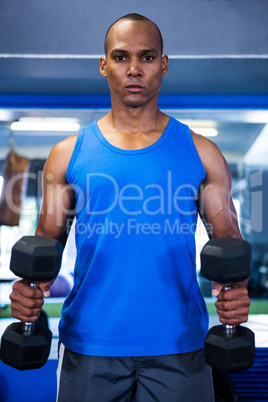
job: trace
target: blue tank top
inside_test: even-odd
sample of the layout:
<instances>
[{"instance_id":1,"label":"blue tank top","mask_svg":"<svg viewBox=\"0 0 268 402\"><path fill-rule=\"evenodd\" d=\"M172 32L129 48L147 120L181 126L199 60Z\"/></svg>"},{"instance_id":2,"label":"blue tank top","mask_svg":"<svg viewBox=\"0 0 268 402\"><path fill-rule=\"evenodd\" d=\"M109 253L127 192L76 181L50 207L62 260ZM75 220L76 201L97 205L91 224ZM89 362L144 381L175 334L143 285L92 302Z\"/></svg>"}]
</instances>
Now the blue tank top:
<instances>
[{"instance_id":1,"label":"blue tank top","mask_svg":"<svg viewBox=\"0 0 268 402\"><path fill-rule=\"evenodd\" d=\"M208 327L208 313L197 280L195 261L195 233L197 218L196 200L199 186L205 177L204 168L194 145L189 128L171 117L163 134L155 143L145 148L136 150L124 150L111 145L101 133L96 122L79 131L76 143L67 171L67 179L75 191L77 217L75 231L77 254L74 272L74 286L64 303L59 328L60 339L66 348L81 354L100 356L141 356L185 353L203 348L204 340Z\"/></svg>"}]
</instances>

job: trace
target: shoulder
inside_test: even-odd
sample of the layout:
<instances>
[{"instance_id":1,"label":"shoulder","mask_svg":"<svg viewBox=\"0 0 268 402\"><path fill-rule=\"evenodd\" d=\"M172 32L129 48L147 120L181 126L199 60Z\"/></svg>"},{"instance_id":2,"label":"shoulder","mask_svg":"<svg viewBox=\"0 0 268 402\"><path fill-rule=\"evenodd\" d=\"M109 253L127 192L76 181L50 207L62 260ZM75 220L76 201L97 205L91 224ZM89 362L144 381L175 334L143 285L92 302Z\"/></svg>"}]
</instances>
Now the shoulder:
<instances>
[{"instance_id":1,"label":"shoulder","mask_svg":"<svg viewBox=\"0 0 268 402\"><path fill-rule=\"evenodd\" d=\"M191 134L196 148L203 163L202 159L209 158L214 158L223 157L222 153L218 147L214 142L203 136L194 132L194 131L190 129Z\"/></svg>"},{"instance_id":2,"label":"shoulder","mask_svg":"<svg viewBox=\"0 0 268 402\"><path fill-rule=\"evenodd\" d=\"M55 175L61 175L65 177L68 165L70 161L76 142L77 138L77 134L68 137L62 141L56 144L52 149L45 164L44 170L48 173L52 173Z\"/></svg>"},{"instance_id":3,"label":"shoulder","mask_svg":"<svg viewBox=\"0 0 268 402\"><path fill-rule=\"evenodd\" d=\"M212 141L201 135L196 133L190 129L191 134L196 148L203 165L206 173L206 177L217 175L222 175L225 171L229 171L227 163L222 153L217 145Z\"/></svg>"}]
</instances>

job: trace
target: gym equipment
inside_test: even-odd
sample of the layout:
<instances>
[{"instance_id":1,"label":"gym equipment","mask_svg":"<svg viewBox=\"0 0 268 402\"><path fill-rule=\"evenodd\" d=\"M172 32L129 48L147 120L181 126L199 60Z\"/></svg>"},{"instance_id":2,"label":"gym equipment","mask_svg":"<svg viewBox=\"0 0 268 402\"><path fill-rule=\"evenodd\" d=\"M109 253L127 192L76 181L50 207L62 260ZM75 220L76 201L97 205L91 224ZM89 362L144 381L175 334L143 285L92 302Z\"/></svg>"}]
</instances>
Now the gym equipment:
<instances>
[{"instance_id":1,"label":"gym equipment","mask_svg":"<svg viewBox=\"0 0 268 402\"><path fill-rule=\"evenodd\" d=\"M229 378L228 374L218 370L214 369L212 369L213 384L214 392L214 396L215 402L239 402L239 399L235 389L230 378Z\"/></svg>"},{"instance_id":2,"label":"gym equipment","mask_svg":"<svg viewBox=\"0 0 268 402\"><path fill-rule=\"evenodd\" d=\"M251 266L251 246L246 240L229 237L208 240L201 252L201 273L206 279L222 283L224 291L232 288L234 283L245 280L250 274ZM239 326L229 325L221 325L212 327L209 331L205 339L205 358L207 363L214 368L226 372L232 372L245 370L250 368L254 362L255 352L254 333L247 328Z\"/></svg>"},{"instance_id":3,"label":"gym equipment","mask_svg":"<svg viewBox=\"0 0 268 402\"><path fill-rule=\"evenodd\" d=\"M64 276L60 275L59 274L55 281L52 285L50 289L50 296L53 297L66 297L70 291L71 290L71 286L69 282Z\"/></svg>"},{"instance_id":4,"label":"gym equipment","mask_svg":"<svg viewBox=\"0 0 268 402\"><path fill-rule=\"evenodd\" d=\"M14 244L11 255L10 270L16 275L28 281L30 286L37 287L37 282L42 281L49 281L55 278L58 274L60 268L63 246L56 240L43 236L24 236ZM47 328L37 323L14 323L7 327L2 337L1 341L0 358L6 364L20 370L34 369L42 367L46 362L48 358L50 350L52 335L51 331Z\"/></svg>"},{"instance_id":5,"label":"gym equipment","mask_svg":"<svg viewBox=\"0 0 268 402\"><path fill-rule=\"evenodd\" d=\"M1 193L0 200L0 225L12 226L16 226L19 224L21 212L21 205L27 185L27 172L29 168L30 163L28 158L18 155L15 151L11 149L5 160L2 175L4 179L3 186Z\"/></svg>"}]
</instances>

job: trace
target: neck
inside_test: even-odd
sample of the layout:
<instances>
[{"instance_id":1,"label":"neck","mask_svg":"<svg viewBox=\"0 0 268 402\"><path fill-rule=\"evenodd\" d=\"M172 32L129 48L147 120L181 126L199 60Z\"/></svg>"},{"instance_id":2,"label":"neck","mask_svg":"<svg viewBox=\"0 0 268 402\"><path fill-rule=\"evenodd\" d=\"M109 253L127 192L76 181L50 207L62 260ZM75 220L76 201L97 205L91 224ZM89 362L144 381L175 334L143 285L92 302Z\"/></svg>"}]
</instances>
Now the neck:
<instances>
[{"instance_id":1,"label":"neck","mask_svg":"<svg viewBox=\"0 0 268 402\"><path fill-rule=\"evenodd\" d=\"M118 105L117 102L112 99L112 108L107 117L111 125L115 131L120 132L126 132L135 133L146 132L151 131L158 127L163 118L164 114L160 111L156 102L141 106L142 107L129 107L122 104Z\"/></svg>"}]
</instances>

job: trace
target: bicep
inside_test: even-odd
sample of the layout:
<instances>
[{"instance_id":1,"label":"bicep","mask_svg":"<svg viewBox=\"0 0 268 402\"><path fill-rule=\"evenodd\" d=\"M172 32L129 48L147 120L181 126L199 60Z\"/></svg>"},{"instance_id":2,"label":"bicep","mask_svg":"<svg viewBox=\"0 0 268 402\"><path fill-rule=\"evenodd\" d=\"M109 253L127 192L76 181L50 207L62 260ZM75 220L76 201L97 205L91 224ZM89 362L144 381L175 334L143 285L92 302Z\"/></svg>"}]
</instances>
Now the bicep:
<instances>
[{"instance_id":1,"label":"bicep","mask_svg":"<svg viewBox=\"0 0 268 402\"><path fill-rule=\"evenodd\" d=\"M232 198L232 184L231 175L227 163L218 149L206 156L207 157L204 165L206 172L206 178L200 187L199 198L200 209L212 233L213 237L224 237L226 236L241 237L238 225L236 213Z\"/></svg>"},{"instance_id":2,"label":"bicep","mask_svg":"<svg viewBox=\"0 0 268 402\"><path fill-rule=\"evenodd\" d=\"M66 239L66 233L68 220L70 216L74 215L75 212L74 207L74 192L71 186L66 179L66 167L65 169L66 162L60 160L60 155L56 155L52 152L45 165L43 172L43 196L36 233L46 235L65 243Z\"/></svg>"}]
</instances>

